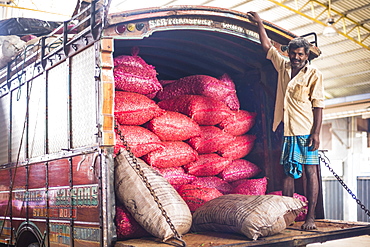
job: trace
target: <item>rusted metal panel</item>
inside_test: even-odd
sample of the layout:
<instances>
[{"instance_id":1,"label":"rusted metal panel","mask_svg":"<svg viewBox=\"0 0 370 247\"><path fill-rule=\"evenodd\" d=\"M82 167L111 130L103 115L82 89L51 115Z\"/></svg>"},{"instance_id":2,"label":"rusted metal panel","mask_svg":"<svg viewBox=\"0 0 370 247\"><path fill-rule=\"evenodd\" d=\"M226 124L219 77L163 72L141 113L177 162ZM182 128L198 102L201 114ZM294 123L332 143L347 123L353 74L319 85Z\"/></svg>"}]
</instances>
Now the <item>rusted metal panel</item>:
<instances>
[{"instance_id":1,"label":"rusted metal panel","mask_svg":"<svg viewBox=\"0 0 370 247\"><path fill-rule=\"evenodd\" d=\"M28 185L28 189L45 188L47 185L47 177L46 179L47 173L47 164L43 162L44 163L38 163L28 166L28 178L29 182Z\"/></svg>"}]
</instances>

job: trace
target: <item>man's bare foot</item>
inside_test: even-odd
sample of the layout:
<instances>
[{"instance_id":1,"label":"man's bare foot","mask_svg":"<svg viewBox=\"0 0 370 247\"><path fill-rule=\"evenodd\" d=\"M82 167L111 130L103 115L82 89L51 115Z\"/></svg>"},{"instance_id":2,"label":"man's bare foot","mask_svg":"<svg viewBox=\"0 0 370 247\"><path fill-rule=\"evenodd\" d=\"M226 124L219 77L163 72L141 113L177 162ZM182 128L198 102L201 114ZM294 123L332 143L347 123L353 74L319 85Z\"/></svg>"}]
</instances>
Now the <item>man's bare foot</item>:
<instances>
[{"instance_id":1,"label":"man's bare foot","mask_svg":"<svg viewBox=\"0 0 370 247\"><path fill-rule=\"evenodd\" d=\"M301 229L306 230L312 230L317 229L317 228L315 224L314 219L306 219L305 223L301 226Z\"/></svg>"}]
</instances>

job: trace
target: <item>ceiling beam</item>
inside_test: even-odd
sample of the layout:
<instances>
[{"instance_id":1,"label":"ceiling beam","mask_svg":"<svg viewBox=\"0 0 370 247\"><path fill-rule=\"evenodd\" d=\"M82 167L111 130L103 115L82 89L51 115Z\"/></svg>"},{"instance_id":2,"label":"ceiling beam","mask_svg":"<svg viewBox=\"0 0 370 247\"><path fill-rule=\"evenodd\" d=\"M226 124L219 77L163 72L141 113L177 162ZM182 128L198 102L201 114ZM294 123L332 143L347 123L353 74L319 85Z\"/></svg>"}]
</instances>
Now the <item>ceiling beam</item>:
<instances>
[{"instance_id":1,"label":"ceiling beam","mask_svg":"<svg viewBox=\"0 0 370 247\"><path fill-rule=\"evenodd\" d=\"M354 42L368 50L370 50L370 46L364 43L370 36L370 29L365 27L361 24L348 17L340 12L335 10L331 6L330 11L330 15L336 20L334 25L336 25L339 34ZM328 13L329 16L329 6L320 2L316 0L306 0L305 2L299 1L294 1L294 3L290 4L291 6L286 5L284 1L280 2L275 0L268 0L272 2L277 5L285 8L293 12L311 20L324 26L328 25L317 18L321 18L323 14ZM342 24L342 28L338 28L340 23ZM317 16L316 12L320 12ZM306 10L311 9L311 12ZM289 1L288 4L293 1Z\"/></svg>"},{"instance_id":2,"label":"ceiling beam","mask_svg":"<svg viewBox=\"0 0 370 247\"><path fill-rule=\"evenodd\" d=\"M247 3L253 1L251 0L247 0L243 1L237 4L230 7L230 9L234 9L239 7Z\"/></svg>"},{"instance_id":3,"label":"ceiling beam","mask_svg":"<svg viewBox=\"0 0 370 247\"><path fill-rule=\"evenodd\" d=\"M363 25L369 22L370 22L370 18L368 19L362 20L360 23Z\"/></svg>"},{"instance_id":4,"label":"ceiling beam","mask_svg":"<svg viewBox=\"0 0 370 247\"><path fill-rule=\"evenodd\" d=\"M201 5L205 5L210 3L214 1L215 0L208 0L206 1L201 3Z\"/></svg>"},{"instance_id":5,"label":"ceiling beam","mask_svg":"<svg viewBox=\"0 0 370 247\"><path fill-rule=\"evenodd\" d=\"M340 78L345 78L354 77L370 73L369 71L363 71L359 72L348 74L343 75L339 76L339 75L337 76L325 78L326 81L333 80L342 79ZM368 80L367 82L360 82L348 84L346 85L342 85L341 88L348 87L355 87L361 85L367 85L369 84ZM331 87L331 89L333 88L337 88L337 84L335 87Z\"/></svg>"},{"instance_id":6,"label":"ceiling beam","mask_svg":"<svg viewBox=\"0 0 370 247\"><path fill-rule=\"evenodd\" d=\"M351 14L351 13L365 9L370 8L370 4L368 4L357 8L346 11L342 14L346 15Z\"/></svg>"},{"instance_id":7,"label":"ceiling beam","mask_svg":"<svg viewBox=\"0 0 370 247\"><path fill-rule=\"evenodd\" d=\"M13 8L25 10L39 12L50 14L56 15L67 16L68 16L68 15L57 13L46 11L40 10L29 8L22 7L13 5L1 4L0 3L0 7Z\"/></svg>"}]
</instances>

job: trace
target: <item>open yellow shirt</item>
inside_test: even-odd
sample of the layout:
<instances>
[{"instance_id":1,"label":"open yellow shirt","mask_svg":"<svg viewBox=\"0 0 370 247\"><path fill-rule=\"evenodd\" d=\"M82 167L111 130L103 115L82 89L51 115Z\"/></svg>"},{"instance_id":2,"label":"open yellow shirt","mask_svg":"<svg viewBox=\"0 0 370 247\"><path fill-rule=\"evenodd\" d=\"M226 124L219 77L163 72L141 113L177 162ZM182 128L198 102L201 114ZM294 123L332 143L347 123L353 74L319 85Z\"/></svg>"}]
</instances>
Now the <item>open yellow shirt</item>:
<instances>
[{"instance_id":1,"label":"open yellow shirt","mask_svg":"<svg viewBox=\"0 0 370 247\"><path fill-rule=\"evenodd\" d=\"M271 60L278 73L278 81L275 106L273 127L273 131L275 131L282 120L284 123L284 136L288 136L307 135L311 134L311 130L313 125L313 107L324 108L324 93L323 78L321 72L317 69L307 64L301 70L292 80L291 77L291 66L290 61L286 60L277 50L276 48L272 46L267 53L267 59Z\"/></svg>"}]
</instances>

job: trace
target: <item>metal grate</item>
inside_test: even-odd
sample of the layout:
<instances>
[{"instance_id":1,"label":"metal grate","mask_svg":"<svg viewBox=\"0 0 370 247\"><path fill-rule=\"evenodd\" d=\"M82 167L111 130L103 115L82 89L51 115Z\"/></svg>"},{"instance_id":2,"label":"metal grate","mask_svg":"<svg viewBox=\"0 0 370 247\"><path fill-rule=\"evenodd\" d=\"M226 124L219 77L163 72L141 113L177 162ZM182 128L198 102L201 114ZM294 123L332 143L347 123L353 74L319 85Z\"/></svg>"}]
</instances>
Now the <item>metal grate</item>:
<instances>
[{"instance_id":1,"label":"metal grate","mask_svg":"<svg viewBox=\"0 0 370 247\"><path fill-rule=\"evenodd\" d=\"M358 177L357 180L357 196L366 207L366 208L370 208L370 197L369 193L370 185L370 176L368 177ZM370 222L370 219L366 213L359 207L357 209L357 220L359 221L366 222Z\"/></svg>"},{"instance_id":2,"label":"metal grate","mask_svg":"<svg viewBox=\"0 0 370 247\"><path fill-rule=\"evenodd\" d=\"M72 148L77 148L92 145L97 142L97 126L96 128L97 122L96 95L95 74L95 49L93 45L87 49L71 58L71 70L72 114Z\"/></svg>"},{"instance_id":3,"label":"metal grate","mask_svg":"<svg viewBox=\"0 0 370 247\"><path fill-rule=\"evenodd\" d=\"M26 83L16 89L11 92L12 96L11 101L11 107L12 111L11 122L12 126L11 127L12 131L11 142L11 162L17 162L17 158L20 163L25 160L25 152L26 136L24 130L26 115L27 90ZM18 158L19 153L19 160Z\"/></svg>"},{"instance_id":4,"label":"metal grate","mask_svg":"<svg viewBox=\"0 0 370 247\"><path fill-rule=\"evenodd\" d=\"M29 140L28 138L29 146L29 156L30 158L45 154L45 131L46 127L45 120L46 122L45 109L46 108L45 81L44 76L40 76L30 81L30 88L29 115Z\"/></svg>"},{"instance_id":5,"label":"metal grate","mask_svg":"<svg viewBox=\"0 0 370 247\"><path fill-rule=\"evenodd\" d=\"M0 98L0 129L4 131L0 131L0 165L8 163L8 151L9 133L10 128L9 124L10 122L9 120L10 114L8 106L10 102L10 98L9 94L6 94L6 95Z\"/></svg>"},{"instance_id":6,"label":"metal grate","mask_svg":"<svg viewBox=\"0 0 370 247\"><path fill-rule=\"evenodd\" d=\"M69 149L68 136L68 101L69 97L68 92L68 66L67 62L63 62L48 72L48 97L47 101L48 107L48 141L49 145L48 148L49 153L55 153L61 151L61 149Z\"/></svg>"},{"instance_id":7,"label":"metal grate","mask_svg":"<svg viewBox=\"0 0 370 247\"><path fill-rule=\"evenodd\" d=\"M326 219L343 220L344 215L343 210L343 188L341 184L335 179L333 180L323 180L323 189L325 217Z\"/></svg>"}]
</instances>

